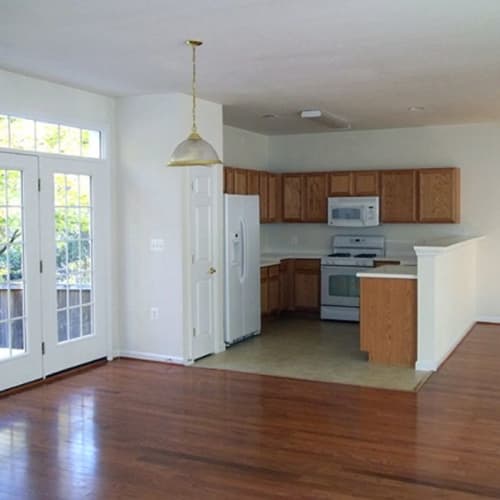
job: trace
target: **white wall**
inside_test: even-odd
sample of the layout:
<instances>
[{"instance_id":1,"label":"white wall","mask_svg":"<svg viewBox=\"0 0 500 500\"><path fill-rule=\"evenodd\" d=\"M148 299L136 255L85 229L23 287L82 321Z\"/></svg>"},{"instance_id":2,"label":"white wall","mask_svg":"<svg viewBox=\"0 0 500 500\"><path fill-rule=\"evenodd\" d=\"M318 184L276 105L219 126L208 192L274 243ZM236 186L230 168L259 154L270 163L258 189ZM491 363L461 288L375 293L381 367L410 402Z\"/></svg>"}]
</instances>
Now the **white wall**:
<instances>
[{"instance_id":1,"label":"white wall","mask_svg":"<svg viewBox=\"0 0 500 500\"><path fill-rule=\"evenodd\" d=\"M274 171L291 171L394 168L444 166L456 166L461 168L462 180L462 220L461 224L412 225L389 224L365 231L372 234L384 234L392 244L409 249L414 243L449 235L487 235L487 240L481 243L478 267L478 314L485 319L500 319L500 207L500 125L496 123L456 126L424 127L386 130L356 131L271 137L269 147L269 166ZM340 233L353 232L348 230L334 230L323 224L273 224L262 227L264 251L279 251L292 249L324 252L328 249L329 241L334 232ZM292 245L293 238L299 239L296 246Z\"/></svg>"},{"instance_id":2,"label":"white wall","mask_svg":"<svg viewBox=\"0 0 500 500\"><path fill-rule=\"evenodd\" d=\"M122 98L117 102L117 122L119 133L119 174L118 178L120 237L120 249L118 254L120 270L120 287L121 349L123 353L154 359L169 359L182 362L185 357L183 314L184 310L183 295L184 231L186 224L185 198L187 169L165 167L166 163L176 145L187 137L191 124L191 97L180 94L170 94ZM198 100L197 105L197 120L200 134L215 147L222 157L222 109L220 105ZM165 240L165 252L153 253L149 250L151 237ZM150 310L153 306L159 308L159 321L150 321Z\"/></svg>"},{"instance_id":3,"label":"white wall","mask_svg":"<svg viewBox=\"0 0 500 500\"><path fill-rule=\"evenodd\" d=\"M418 263L418 351L416 369L427 370L436 370L473 326L477 318L477 261L478 249L484 241L473 239L442 247L416 247Z\"/></svg>"},{"instance_id":4,"label":"white wall","mask_svg":"<svg viewBox=\"0 0 500 500\"><path fill-rule=\"evenodd\" d=\"M269 162L269 137L259 134L225 125L223 129L224 139L224 163L227 165L253 169L263 169L267 167Z\"/></svg>"},{"instance_id":5,"label":"white wall","mask_svg":"<svg viewBox=\"0 0 500 500\"><path fill-rule=\"evenodd\" d=\"M113 125L114 117L114 99L100 95L6 71L0 69L0 112L28 118L51 121L82 127L109 127Z\"/></svg>"},{"instance_id":6,"label":"white wall","mask_svg":"<svg viewBox=\"0 0 500 500\"><path fill-rule=\"evenodd\" d=\"M109 195L111 219L115 218L115 192L113 188L115 176L115 100L108 97L6 71L0 69L0 113L75 126L99 129L103 130L106 162L105 168L109 168L110 190ZM117 324L117 305L114 299L114 293L111 293L108 323L112 333L111 337L112 349L116 349L119 343ZM117 240L117 236L114 230L115 224L111 222L109 226L109 240L112 253L116 253L115 245ZM109 280L113 281L116 269L113 262L109 271Z\"/></svg>"}]
</instances>

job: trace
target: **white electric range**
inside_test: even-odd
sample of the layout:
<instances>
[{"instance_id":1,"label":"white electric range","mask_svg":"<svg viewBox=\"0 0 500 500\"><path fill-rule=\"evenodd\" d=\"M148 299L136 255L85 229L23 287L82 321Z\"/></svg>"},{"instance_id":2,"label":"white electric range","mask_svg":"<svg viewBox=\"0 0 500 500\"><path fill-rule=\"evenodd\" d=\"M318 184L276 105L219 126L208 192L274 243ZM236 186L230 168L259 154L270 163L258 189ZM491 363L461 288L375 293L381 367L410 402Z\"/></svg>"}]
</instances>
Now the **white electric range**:
<instances>
[{"instance_id":1,"label":"white electric range","mask_svg":"<svg viewBox=\"0 0 500 500\"><path fill-rule=\"evenodd\" d=\"M321 262L321 319L330 320L359 321L359 279L355 276L359 272L374 267L375 258L385 256L385 238L381 236L363 236L353 235L351 236L336 236L332 238L332 254L322 257Z\"/></svg>"}]
</instances>

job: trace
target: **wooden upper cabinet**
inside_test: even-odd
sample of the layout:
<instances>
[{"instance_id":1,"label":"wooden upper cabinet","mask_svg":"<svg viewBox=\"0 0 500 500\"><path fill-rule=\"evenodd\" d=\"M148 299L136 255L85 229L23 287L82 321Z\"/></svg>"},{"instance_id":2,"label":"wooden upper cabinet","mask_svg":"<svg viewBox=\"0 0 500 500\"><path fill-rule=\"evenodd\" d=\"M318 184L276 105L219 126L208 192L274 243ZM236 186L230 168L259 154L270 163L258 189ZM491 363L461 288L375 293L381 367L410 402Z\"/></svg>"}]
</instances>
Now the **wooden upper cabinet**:
<instances>
[{"instance_id":1,"label":"wooden upper cabinet","mask_svg":"<svg viewBox=\"0 0 500 500\"><path fill-rule=\"evenodd\" d=\"M460 170L457 168L431 168L418 170L419 199L418 220L424 223L458 223L460 220Z\"/></svg>"},{"instance_id":2,"label":"wooden upper cabinet","mask_svg":"<svg viewBox=\"0 0 500 500\"><path fill-rule=\"evenodd\" d=\"M234 194L234 169L231 167L224 167L223 172L224 170L224 193L230 194Z\"/></svg>"},{"instance_id":3,"label":"wooden upper cabinet","mask_svg":"<svg viewBox=\"0 0 500 500\"><path fill-rule=\"evenodd\" d=\"M281 181L280 183L281 177L279 174L268 173L268 201L267 206L268 214L268 222L277 222L281 220Z\"/></svg>"},{"instance_id":4,"label":"wooden upper cabinet","mask_svg":"<svg viewBox=\"0 0 500 500\"><path fill-rule=\"evenodd\" d=\"M292 222L301 222L303 217L302 204L303 206L302 200L304 192L303 181L305 177L301 174L283 174L282 179L283 186L282 187L283 198L282 202L283 212L283 221Z\"/></svg>"},{"instance_id":5,"label":"wooden upper cabinet","mask_svg":"<svg viewBox=\"0 0 500 500\"><path fill-rule=\"evenodd\" d=\"M379 193L379 171L354 171L353 174L353 195L358 196L377 196Z\"/></svg>"},{"instance_id":6,"label":"wooden upper cabinet","mask_svg":"<svg viewBox=\"0 0 500 500\"><path fill-rule=\"evenodd\" d=\"M269 221L268 208L269 197L268 188L268 180L269 174L266 172L259 172L259 184L260 206L260 221L264 223Z\"/></svg>"},{"instance_id":7,"label":"wooden upper cabinet","mask_svg":"<svg viewBox=\"0 0 500 500\"><path fill-rule=\"evenodd\" d=\"M381 214L381 222L404 223L410 223L417 222L417 170L387 170L381 172L381 190L380 194Z\"/></svg>"},{"instance_id":8,"label":"wooden upper cabinet","mask_svg":"<svg viewBox=\"0 0 500 500\"><path fill-rule=\"evenodd\" d=\"M247 182L247 193L245 194L252 195L258 195L260 192L259 182L260 176L260 172L257 170L246 170L247 179L246 184Z\"/></svg>"},{"instance_id":9,"label":"wooden upper cabinet","mask_svg":"<svg viewBox=\"0 0 500 500\"><path fill-rule=\"evenodd\" d=\"M348 196L352 195L353 189L353 177L352 172L332 172L328 174L328 196Z\"/></svg>"},{"instance_id":10,"label":"wooden upper cabinet","mask_svg":"<svg viewBox=\"0 0 500 500\"><path fill-rule=\"evenodd\" d=\"M234 194L245 195L247 194L247 170L238 168L234 168Z\"/></svg>"},{"instance_id":11,"label":"wooden upper cabinet","mask_svg":"<svg viewBox=\"0 0 500 500\"><path fill-rule=\"evenodd\" d=\"M304 175L304 187L305 191L303 213L303 222L327 222L327 187L328 177L326 173L313 173Z\"/></svg>"}]
</instances>

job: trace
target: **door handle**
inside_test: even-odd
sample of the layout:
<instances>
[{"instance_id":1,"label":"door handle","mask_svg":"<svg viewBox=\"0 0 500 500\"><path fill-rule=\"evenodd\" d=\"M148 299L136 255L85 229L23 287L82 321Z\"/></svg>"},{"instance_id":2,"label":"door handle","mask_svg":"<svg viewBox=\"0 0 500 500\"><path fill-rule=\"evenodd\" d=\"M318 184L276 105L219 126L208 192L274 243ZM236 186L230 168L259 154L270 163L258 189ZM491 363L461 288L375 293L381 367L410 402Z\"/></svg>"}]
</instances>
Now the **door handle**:
<instances>
[{"instance_id":1,"label":"door handle","mask_svg":"<svg viewBox=\"0 0 500 500\"><path fill-rule=\"evenodd\" d=\"M210 267L208 271L209 272L207 273L212 275L216 273L216 269L214 267Z\"/></svg>"}]
</instances>

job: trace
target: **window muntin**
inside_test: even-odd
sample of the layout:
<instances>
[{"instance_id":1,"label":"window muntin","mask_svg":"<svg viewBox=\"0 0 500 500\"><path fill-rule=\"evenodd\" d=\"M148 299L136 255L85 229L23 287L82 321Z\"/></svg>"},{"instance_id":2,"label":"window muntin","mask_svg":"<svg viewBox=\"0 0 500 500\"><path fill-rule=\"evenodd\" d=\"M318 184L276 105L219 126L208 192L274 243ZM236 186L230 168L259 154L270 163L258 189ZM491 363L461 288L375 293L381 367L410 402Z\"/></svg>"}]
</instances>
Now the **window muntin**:
<instances>
[{"instance_id":1,"label":"window muntin","mask_svg":"<svg viewBox=\"0 0 500 500\"><path fill-rule=\"evenodd\" d=\"M0 148L7 148L25 151L30 151L101 159L101 131L80 128L6 115L0 114Z\"/></svg>"}]
</instances>

